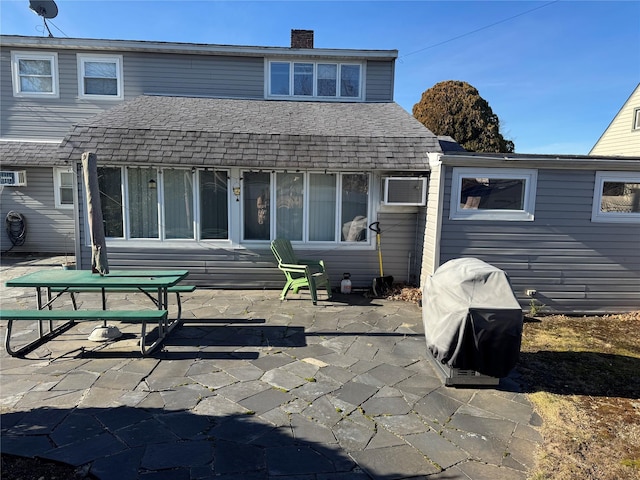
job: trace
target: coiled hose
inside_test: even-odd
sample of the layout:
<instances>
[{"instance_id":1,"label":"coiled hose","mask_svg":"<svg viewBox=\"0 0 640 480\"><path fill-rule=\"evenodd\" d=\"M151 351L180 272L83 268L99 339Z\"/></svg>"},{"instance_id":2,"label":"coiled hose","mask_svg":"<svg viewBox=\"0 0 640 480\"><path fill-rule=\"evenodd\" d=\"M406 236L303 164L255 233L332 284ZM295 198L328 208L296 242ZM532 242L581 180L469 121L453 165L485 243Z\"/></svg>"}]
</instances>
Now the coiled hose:
<instances>
[{"instance_id":1,"label":"coiled hose","mask_svg":"<svg viewBox=\"0 0 640 480\"><path fill-rule=\"evenodd\" d=\"M7 234L12 244L12 246L7 252L16 246L20 246L24 244L26 240L26 222L23 215L15 211L11 211L7 213L5 220Z\"/></svg>"}]
</instances>

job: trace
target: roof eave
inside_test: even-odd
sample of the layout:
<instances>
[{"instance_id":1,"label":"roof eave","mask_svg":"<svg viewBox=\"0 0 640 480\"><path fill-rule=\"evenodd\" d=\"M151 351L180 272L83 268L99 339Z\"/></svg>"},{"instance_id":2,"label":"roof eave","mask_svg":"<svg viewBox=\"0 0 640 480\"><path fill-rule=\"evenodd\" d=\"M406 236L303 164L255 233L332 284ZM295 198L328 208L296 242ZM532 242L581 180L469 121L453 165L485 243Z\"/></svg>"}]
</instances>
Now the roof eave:
<instances>
[{"instance_id":1,"label":"roof eave","mask_svg":"<svg viewBox=\"0 0 640 480\"><path fill-rule=\"evenodd\" d=\"M1 35L1 44L6 47L18 48L61 49L101 51L138 51L202 55L247 56L272 57L303 57L307 58L318 57L346 58L380 60L395 60L398 56L398 50L369 50L316 48L310 49L294 49L286 47L241 46L149 41L94 39L45 37L6 35Z\"/></svg>"},{"instance_id":2,"label":"roof eave","mask_svg":"<svg viewBox=\"0 0 640 480\"><path fill-rule=\"evenodd\" d=\"M607 170L639 171L640 163L640 157L617 157L568 155L510 154L490 154L448 153L442 155L440 159L443 164L449 166L472 167L529 168L560 169L591 170L598 169Z\"/></svg>"}]
</instances>

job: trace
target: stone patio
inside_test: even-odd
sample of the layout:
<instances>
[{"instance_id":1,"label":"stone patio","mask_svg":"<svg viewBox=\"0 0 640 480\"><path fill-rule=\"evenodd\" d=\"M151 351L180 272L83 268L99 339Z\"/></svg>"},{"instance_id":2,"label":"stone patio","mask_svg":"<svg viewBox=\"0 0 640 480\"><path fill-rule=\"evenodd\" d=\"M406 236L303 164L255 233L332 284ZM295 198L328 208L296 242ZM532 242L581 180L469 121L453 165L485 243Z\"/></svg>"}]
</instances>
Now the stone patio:
<instances>
[{"instance_id":1,"label":"stone patio","mask_svg":"<svg viewBox=\"0 0 640 480\"><path fill-rule=\"evenodd\" d=\"M315 307L305 292L281 303L278 291L199 290L183 296L183 325L173 331L161 350L143 359L138 348L139 325L118 324L124 336L110 344L87 341L95 323L81 323L21 359L8 356L3 348L0 359L2 452L53 459L84 467L100 479L285 479L289 480L368 479L422 479L525 480L541 438L536 428L540 421L524 394L520 394L516 374L502 380L498 388L445 387L427 359L420 307L411 303L371 298L361 293L338 295L329 302L322 293ZM3 308L34 308L34 291L3 287L6 280L39 268L60 268L56 258L3 258L0 297ZM109 308L127 309L152 303L142 294L109 294ZM100 308L99 295L82 293L79 299ZM71 308L69 298L62 298L61 308ZM20 326L33 332L35 324Z\"/></svg>"}]
</instances>

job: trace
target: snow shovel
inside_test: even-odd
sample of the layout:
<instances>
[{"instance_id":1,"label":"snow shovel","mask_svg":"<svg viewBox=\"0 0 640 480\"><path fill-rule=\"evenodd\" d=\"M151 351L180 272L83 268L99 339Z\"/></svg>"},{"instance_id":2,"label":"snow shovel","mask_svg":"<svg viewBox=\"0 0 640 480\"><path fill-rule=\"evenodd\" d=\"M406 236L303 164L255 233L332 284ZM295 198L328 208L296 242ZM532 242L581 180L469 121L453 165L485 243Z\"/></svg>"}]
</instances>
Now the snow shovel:
<instances>
[{"instance_id":1,"label":"snow shovel","mask_svg":"<svg viewBox=\"0 0 640 480\"><path fill-rule=\"evenodd\" d=\"M372 287L374 295L379 297L384 295L391 289L393 281L393 276L384 276L382 259L381 244L381 230L378 222L373 222L368 228L376 233L376 240L380 271L380 276L373 279L373 283Z\"/></svg>"}]
</instances>

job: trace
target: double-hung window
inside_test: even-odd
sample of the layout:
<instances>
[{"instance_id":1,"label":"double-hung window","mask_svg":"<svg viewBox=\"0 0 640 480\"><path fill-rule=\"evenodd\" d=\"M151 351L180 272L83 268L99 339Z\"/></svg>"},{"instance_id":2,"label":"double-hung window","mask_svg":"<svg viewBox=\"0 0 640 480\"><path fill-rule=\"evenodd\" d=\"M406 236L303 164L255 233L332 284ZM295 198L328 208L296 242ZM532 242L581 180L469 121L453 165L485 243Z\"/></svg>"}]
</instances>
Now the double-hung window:
<instances>
[{"instance_id":1,"label":"double-hung window","mask_svg":"<svg viewBox=\"0 0 640 480\"><path fill-rule=\"evenodd\" d=\"M596 173L592 212L592 222L640 223L640 174L629 172L607 172L601 171Z\"/></svg>"},{"instance_id":2,"label":"double-hung window","mask_svg":"<svg viewBox=\"0 0 640 480\"><path fill-rule=\"evenodd\" d=\"M454 168L452 175L452 188L450 206L450 219L455 220L494 220L517 221L534 221L535 200L537 181L537 170L523 169L496 169Z\"/></svg>"},{"instance_id":3,"label":"double-hung window","mask_svg":"<svg viewBox=\"0 0 640 480\"><path fill-rule=\"evenodd\" d=\"M301 98L315 98L343 100L362 100L362 65L357 63L341 63L301 61L269 61L268 66L268 88L267 97L272 98L286 97Z\"/></svg>"},{"instance_id":4,"label":"double-hung window","mask_svg":"<svg viewBox=\"0 0 640 480\"><path fill-rule=\"evenodd\" d=\"M54 178L54 196L56 208L73 208L74 199L73 198L74 185L75 181L75 176L71 168L54 168L53 172Z\"/></svg>"},{"instance_id":5,"label":"double-hung window","mask_svg":"<svg viewBox=\"0 0 640 480\"><path fill-rule=\"evenodd\" d=\"M249 241L256 240L267 241L277 238L286 238L295 242L342 242L347 243L364 242L368 240L367 220L369 216L370 200L369 191L370 179L367 173L274 172L243 172L243 239Z\"/></svg>"},{"instance_id":6,"label":"double-hung window","mask_svg":"<svg viewBox=\"0 0 640 480\"><path fill-rule=\"evenodd\" d=\"M78 54L78 78L79 96L86 98L113 99L123 99L122 76L122 56L86 55Z\"/></svg>"},{"instance_id":7,"label":"double-hung window","mask_svg":"<svg viewBox=\"0 0 640 480\"><path fill-rule=\"evenodd\" d=\"M57 53L34 53L12 52L13 91L15 96L22 97L44 97L59 98L59 93L58 80Z\"/></svg>"},{"instance_id":8,"label":"double-hung window","mask_svg":"<svg viewBox=\"0 0 640 480\"><path fill-rule=\"evenodd\" d=\"M114 238L167 240L216 240L229 238L228 215L227 172L206 170L142 168L134 167L100 167L98 171L101 203L106 236Z\"/></svg>"}]
</instances>

